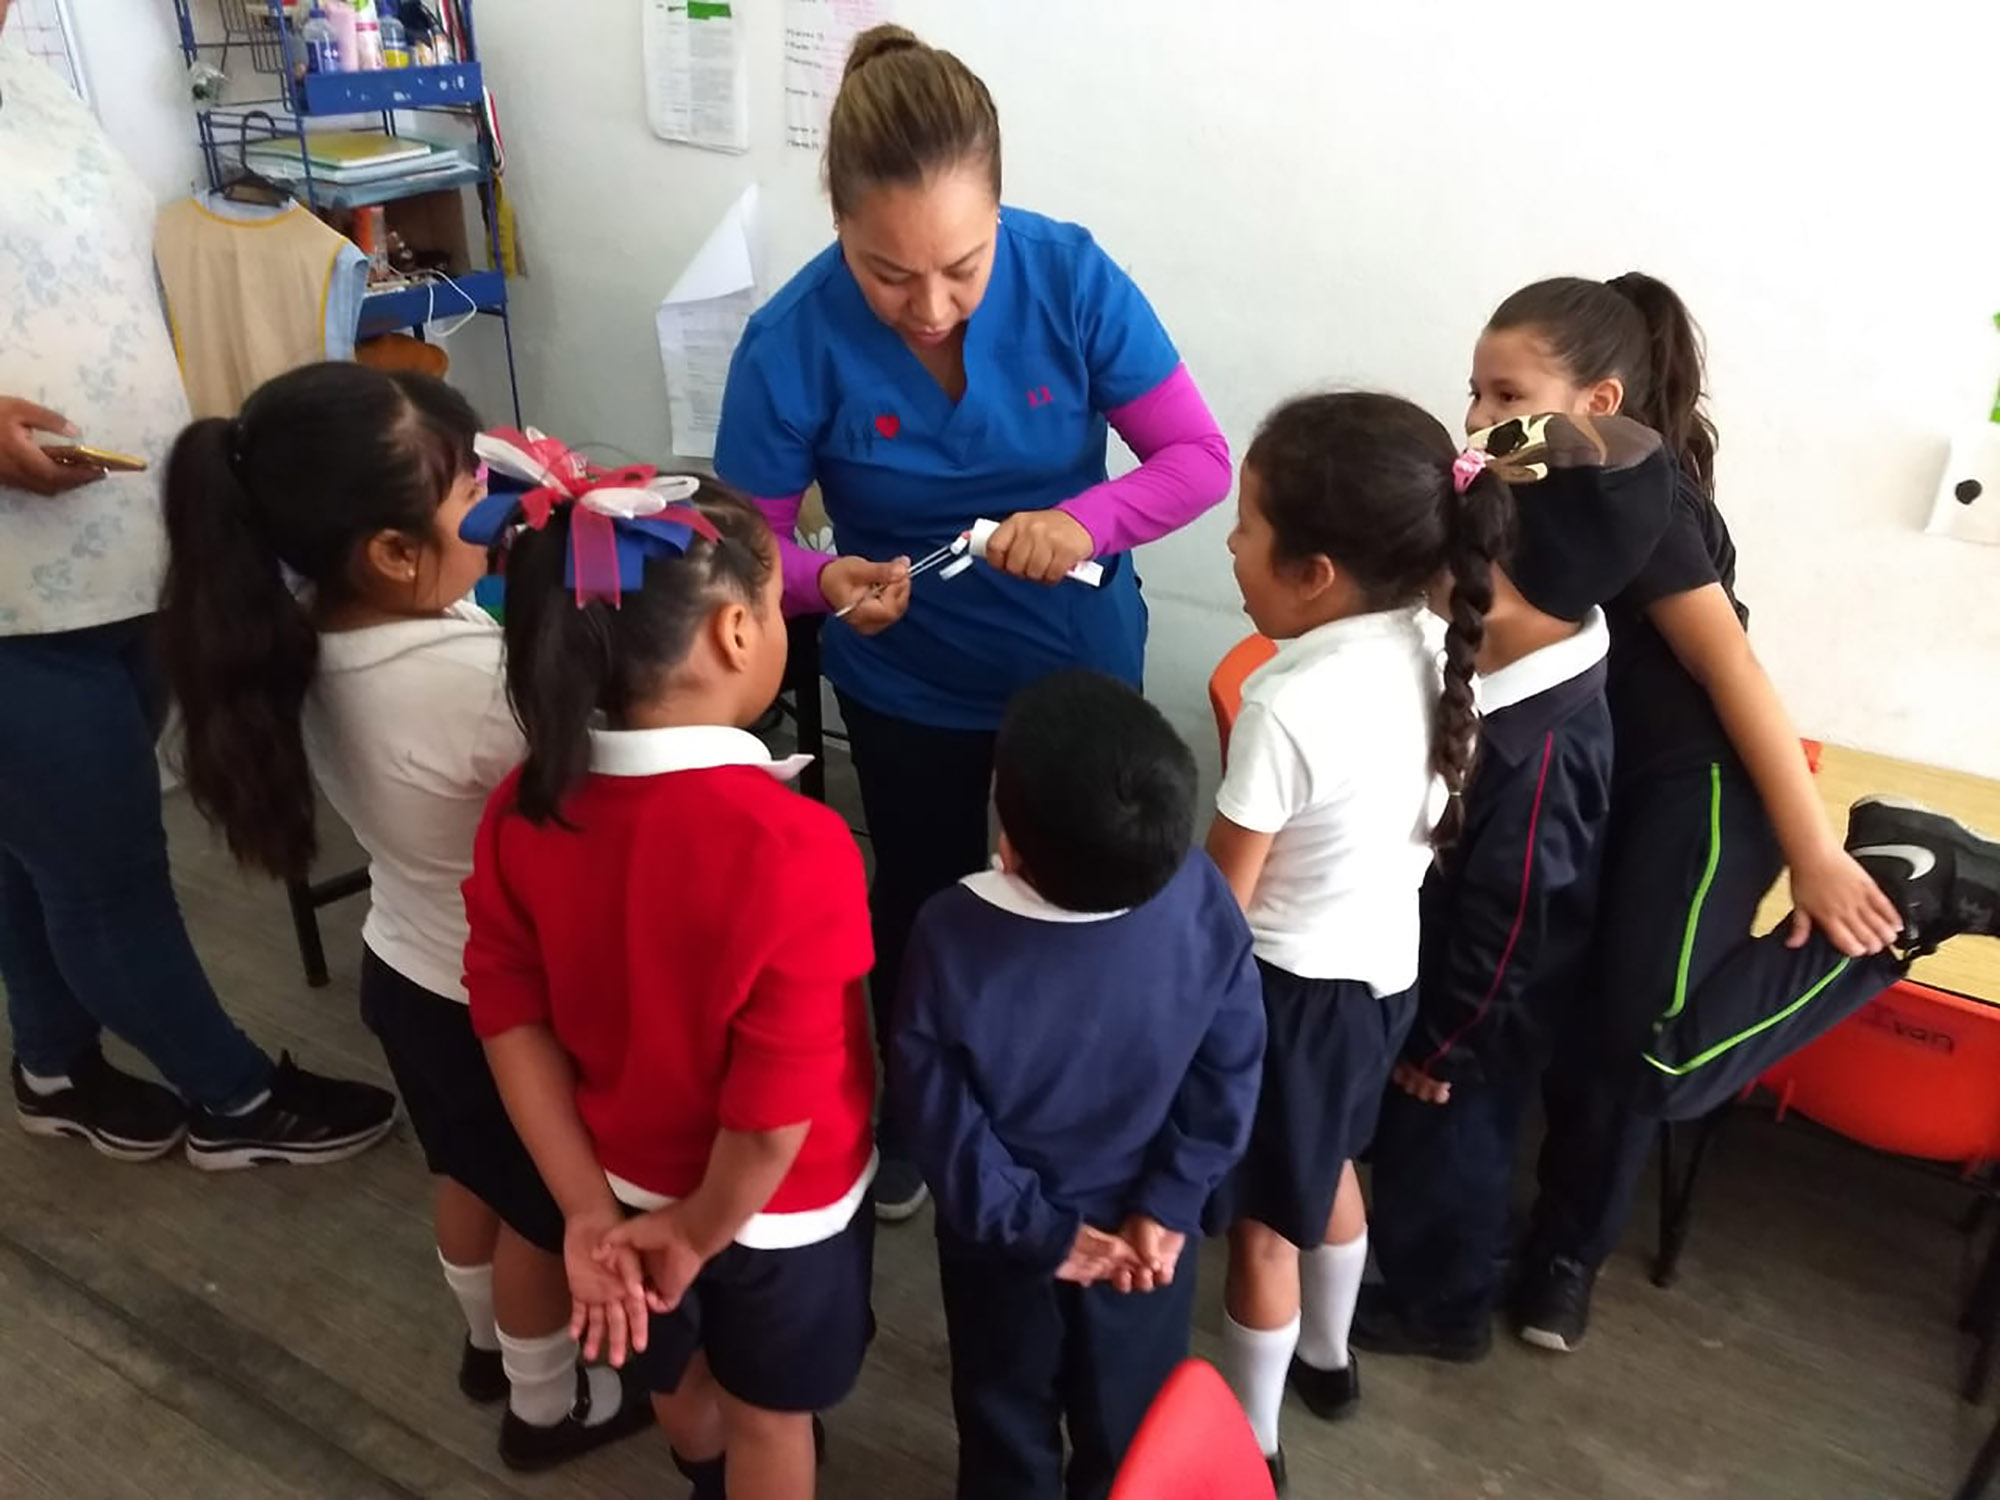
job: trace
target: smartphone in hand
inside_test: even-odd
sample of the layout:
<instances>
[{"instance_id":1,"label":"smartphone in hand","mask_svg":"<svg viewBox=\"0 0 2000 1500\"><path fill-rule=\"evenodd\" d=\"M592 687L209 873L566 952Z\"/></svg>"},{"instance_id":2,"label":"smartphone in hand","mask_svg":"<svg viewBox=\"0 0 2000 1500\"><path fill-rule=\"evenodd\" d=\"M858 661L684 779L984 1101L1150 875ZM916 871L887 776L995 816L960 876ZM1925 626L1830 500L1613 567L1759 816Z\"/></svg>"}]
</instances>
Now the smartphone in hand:
<instances>
[{"instance_id":1,"label":"smartphone in hand","mask_svg":"<svg viewBox=\"0 0 2000 1500\"><path fill-rule=\"evenodd\" d=\"M149 469L148 461L143 458L122 454L77 443L45 445L42 450L54 462L70 467L85 467L120 473L137 473Z\"/></svg>"}]
</instances>

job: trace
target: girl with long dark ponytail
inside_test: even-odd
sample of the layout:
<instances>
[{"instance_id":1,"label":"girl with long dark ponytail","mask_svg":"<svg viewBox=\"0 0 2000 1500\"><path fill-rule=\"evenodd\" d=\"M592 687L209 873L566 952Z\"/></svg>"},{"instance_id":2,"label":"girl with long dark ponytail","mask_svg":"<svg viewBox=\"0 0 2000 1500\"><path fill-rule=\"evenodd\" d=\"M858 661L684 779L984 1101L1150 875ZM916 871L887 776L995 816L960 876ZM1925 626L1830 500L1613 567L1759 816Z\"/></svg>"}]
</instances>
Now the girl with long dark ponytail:
<instances>
[{"instance_id":1,"label":"girl with long dark ponytail","mask_svg":"<svg viewBox=\"0 0 2000 1500\"><path fill-rule=\"evenodd\" d=\"M1263 977L1269 1034L1262 1093L1249 1151L1211 1212L1231 1238L1223 1363L1275 1472L1280 1465L1276 1419L1289 1372L1312 1406L1329 1414L1351 1407L1359 1392L1346 1342L1366 1254L1366 1217L1351 1161L1364 1147L1392 1065L1411 1023L1418 963L1418 890L1438 850L1448 850L1461 825L1459 801L1473 767L1476 721L1471 681L1513 516L1509 488L1486 463L1461 453L1440 423L1401 398L1358 393L1309 396L1286 403L1265 420L1244 458L1231 552L1246 611L1261 632L1282 643L1276 659L1247 682L1208 848L1247 912ZM1450 623L1441 627L1425 601L1443 578Z\"/></svg>"},{"instance_id":2,"label":"girl with long dark ponytail","mask_svg":"<svg viewBox=\"0 0 2000 1500\"><path fill-rule=\"evenodd\" d=\"M186 730L181 767L192 797L242 863L281 877L305 876L317 849L315 786L368 851L372 883L359 982L362 1016L379 1039L435 1181L434 1219L441 1270L467 1321L458 1384L475 1401L507 1400L499 1451L511 1467L542 1468L650 1424L648 1404L610 1372L583 1372L567 1326L562 1217L509 1123L470 1021L461 974L467 926L459 886L471 870L473 838L488 795L521 758L522 740L504 699L499 627L464 598L488 568L485 550L458 538L458 524L483 491L474 411L452 388L429 378L331 362L289 372L253 392L236 418L197 421L177 442L167 469L165 508L170 551L161 628L166 662Z\"/></svg>"},{"instance_id":3,"label":"girl with long dark ponytail","mask_svg":"<svg viewBox=\"0 0 2000 1500\"><path fill-rule=\"evenodd\" d=\"M1468 429L1554 412L1586 418L1622 412L1661 433L1676 469L1671 505L1606 604L1610 633L1607 697L1616 740L1616 774L1592 964L1550 1074L1542 1191L1514 1321L1525 1340L1561 1352L1582 1340L1597 1268L1622 1234L1653 1139L1641 1094L1679 1094L1724 1057L1752 1055L1730 1046L1682 1045L1683 1030L1733 1016L1719 1035L1784 1037L1771 1018L1798 1012L1809 992L1828 1004L1849 984L1876 974L1905 925L1897 903L1843 847L1821 808L1793 723L1748 642L1746 612L1734 595L1736 551L1715 501L1716 432L1705 411L1701 336L1680 297L1654 277L1632 272L1606 282L1570 277L1538 282L1508 297L1493 314L1474 349ZM1515 562L1522 571L1604 562L1599 542L1568 526L1528 540ZM1744 942L1759 902L1782 867L1790 866L1794 914L1785 934L1762 949ZM1670 1098L1655 1097L1649 1110L1679 1108Z\"/></svg>"}]
</instances>

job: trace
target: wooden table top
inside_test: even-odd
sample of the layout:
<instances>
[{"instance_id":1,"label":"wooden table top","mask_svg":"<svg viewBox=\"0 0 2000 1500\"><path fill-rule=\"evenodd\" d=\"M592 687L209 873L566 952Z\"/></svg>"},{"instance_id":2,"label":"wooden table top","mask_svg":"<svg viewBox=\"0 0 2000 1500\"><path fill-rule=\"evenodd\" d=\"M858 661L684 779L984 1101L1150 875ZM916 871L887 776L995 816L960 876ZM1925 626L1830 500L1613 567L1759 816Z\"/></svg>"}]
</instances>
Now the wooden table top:
<instances>
[{"instance_id":1,"label":"wooden table top","mask_svg":"<svg viewBox=\"0 0 2000 1500\"><path fill-rule=\"evenodd\" d=\"M1844 832L1849 806L1870 793L1898 797L1950 815L1986 833L2000 835L2000 781L1834 746L1826 745L1815 780L1834 827ZM1960 937L1914 967L1912 980L2000 1005L2000 940ZM1782 878L1759 912L1758 931L1771 927L1789 911L1788 882Z\"/></svg>"}]
</instances>

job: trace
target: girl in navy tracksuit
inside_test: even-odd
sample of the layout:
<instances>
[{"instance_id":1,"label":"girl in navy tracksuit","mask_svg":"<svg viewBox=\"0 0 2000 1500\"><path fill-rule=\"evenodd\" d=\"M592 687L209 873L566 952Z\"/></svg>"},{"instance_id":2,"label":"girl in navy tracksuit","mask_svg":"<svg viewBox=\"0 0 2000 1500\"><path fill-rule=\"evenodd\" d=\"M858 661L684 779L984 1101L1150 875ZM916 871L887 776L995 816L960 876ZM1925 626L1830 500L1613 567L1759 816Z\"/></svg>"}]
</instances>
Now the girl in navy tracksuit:
<instances>
[{"instance_id":1,"label":"girl in navy tracksuit","mask_svg":"<svg viewBox=\"0 0 2000 1500\"><path fill-rule=\"evenodd\" d=\"M1625 413L1660 432L1676 464L1666 524L1608 606L1607 699L1618 751L1590 959L1555 1050L1545 1094L1549 1129L1541 1160L1541 1190L1514 1308L1517 1330L1527 1342L1566 1353L1583 1338L1596 1271L1623 1231L1659 1115L1693 1110L1773 1048L1778 1054L1896 979L1903 965L1890 947L1905 939L1920 946L1980 925L1967 875L1996 860L1990 846L1941 819L1922 827L1865 803L1850 825L1851 858L1827 824L1789 719L1744 634L1747 615L1733 595L1735 551L1713 497L1714 430L1703 411L1700 338L1681 300L1665 285L1635 272L1606 283L1572 278L1537 283L1508 298L1489 321L1474 353L1470 428L1538 412ZM1787 934L1746 941L1758 901L1787 864L1796 911ZM1932 885L1914 879L1865 845L1934 849ZM1558 532L1582 562L1589 548Z\"/></svg>"},{"instance_id":2,"label":"girl in navy tracksuit","mask_svg":"<svg viewBox=\"0 0 2000 1500\"><path fill-rule=\"evenodd\" d=\"M1622 588L1663 529L1672 494L1670 461L1657 435L1622 417L1576 422L1558 415L1475 436L1474 445L1503 450L1518 504L1517 538L1507 570L1497 572L1476 690L1481 717L1476 767L1464 796L1464 834L1430 874L1423 888L1418 1012L1384 1102L1374 1144L1373 1242L1383 1281L1363 1288L1350 1340L1373 1352L1471 1360L1486 1353L1504 1258L1513 1157L1554 1028L1587 953L1595 906L1601 841L1610 813L1613 729L1604 691L1609 634L1599 603Z\"/></svg>"}]
</instances>

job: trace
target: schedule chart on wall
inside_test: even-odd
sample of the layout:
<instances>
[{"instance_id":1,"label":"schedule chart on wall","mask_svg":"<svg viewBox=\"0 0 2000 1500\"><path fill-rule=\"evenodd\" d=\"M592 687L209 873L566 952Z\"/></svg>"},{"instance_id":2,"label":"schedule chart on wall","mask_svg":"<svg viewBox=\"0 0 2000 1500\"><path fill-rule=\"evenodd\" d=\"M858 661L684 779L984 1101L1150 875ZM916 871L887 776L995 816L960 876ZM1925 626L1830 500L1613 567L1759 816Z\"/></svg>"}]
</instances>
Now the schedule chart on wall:
<instances>
[{"instance_id":1,"label":"schedule chart on wall","mask_svg":"<svg viewBox=\"0 0 2000 1500\"><path fill-rule=\"evenodd\" d=\"M82 68L76 52L75 34L64 0L16 0L10 20L11 27L20 31L30 54L42 58L60 74L80 98L90 102Z\"/></svg>"}]
</instances>

